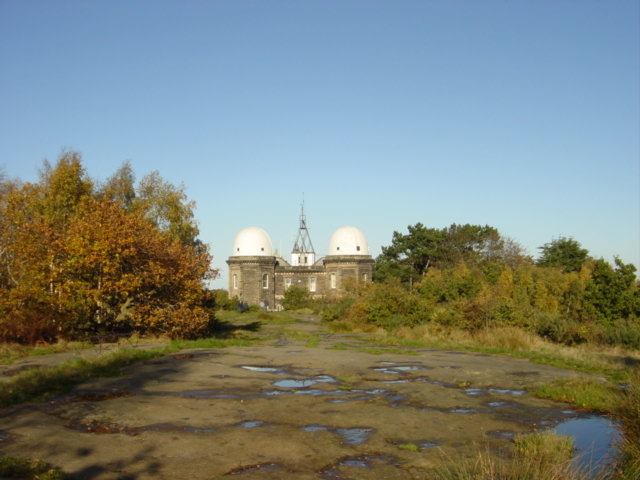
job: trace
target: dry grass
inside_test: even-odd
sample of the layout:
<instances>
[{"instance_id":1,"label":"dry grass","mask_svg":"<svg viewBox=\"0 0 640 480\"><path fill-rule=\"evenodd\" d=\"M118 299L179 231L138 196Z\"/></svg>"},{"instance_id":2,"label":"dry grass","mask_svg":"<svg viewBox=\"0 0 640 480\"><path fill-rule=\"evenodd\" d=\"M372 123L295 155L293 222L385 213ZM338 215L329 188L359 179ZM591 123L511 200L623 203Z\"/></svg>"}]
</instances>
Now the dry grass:
<instances>
[{"instance_id":1,"label":"dry grass","mask_svg":"<svg viewBox=\"0 0 640 480\"><path fill-rule=\"evenodd\" d=\"M475 332L432 324L426 324L416 327L402 327L392 334L382 331L375 331L376 336L386 343L397 342L401 343L422 344L441 348L470 350L509 355L522 358L527 358L535 362L573 369L589 373L603 374L618 382L626 381L631 367L640 365L640 352L627 350L620 347L586 344L570 347L549 342L536 335L515 327L504 327L480 330Z\"/></svg>"},{"instance_id":2,"label":"dry grass","mask_svg":"<svg viewBox=\"0 0 640 480\"><path fill-rule=\"evenodd\" d=\"M515 449L512 458L506 459L500 457L489 451L479 453L473 461L467 462L448 461L443 465L436 467L429 478L435 478L445 480L580 480L588 478L572 459L574 448L570 437L560 436L551 432L544 432L519 436L514 439Z\"/></svg>"}]
</instances>

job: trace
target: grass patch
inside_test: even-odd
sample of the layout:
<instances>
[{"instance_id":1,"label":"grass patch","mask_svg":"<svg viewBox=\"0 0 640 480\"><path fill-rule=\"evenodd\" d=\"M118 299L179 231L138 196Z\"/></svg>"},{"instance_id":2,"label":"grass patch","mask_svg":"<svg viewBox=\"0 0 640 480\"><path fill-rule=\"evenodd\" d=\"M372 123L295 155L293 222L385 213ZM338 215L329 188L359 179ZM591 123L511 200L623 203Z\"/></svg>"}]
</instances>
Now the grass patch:
<instances>
[{"instance_id":1,"label":"grass patch","mask_svg":"<svg viewBox=\"0 0 640 480\"><path fill-rule=\"evenodd\" d=\"M417 452L421 449L415 444L411 443L407 443L405 444L400 444L396 446L400 449L413 452Z\"/></svg>"},{"instance_id":2,"label":"grass patch","mask_svg":"<svg viewBox=\"0 0 640 480\"><path fill-rule=\"evenodd\" d=\"M320 342L320 337L317 335L311 335L307 340L305 344L306 347L311 348L317 348Z\"/></svg>"},{"instance_id":3,"label":"grass patch","mask_svg":"<svg viewBox=\"0 0 640 480\"><path fill-rule=\"evenodd\" d=\"M134 363L147 360L186 349L199 348L221 348L233 346L245 346L253 344L257 340L237 339L231 338L227 339L210 338L197 340L176 340L165 346L148 349L138 349L123 347L99 357L90 359L80 358L64 362L54 367L27 370L17 375L10 380L0 384L0 408L29 401L41 401L66 392L75 386L93 377L105 377L121 375L123 368Z\"/></svg>"},{"instance_id":4,"label":"grass patch","mask_svg":"<svg viewBox=\"0 0 640 480\"><path fill-rule=\"evenodd\" d=\"M9 365L18 359L32 355L43 355L82 349L92 346L90 343L84 342L61 342L56 344L32 346L32 347L13 344L0 344L0 364Z\"/></svg>"},{"instance_id":5,"label":"grass patch","mask_svg":"<svg viewBox=\"0 0 640 480\"><path fill-rule=\"evenodd\" d=\"M568 380L558 380L552 383L539 386L535 392L536 396L562 402L570 403L583 409L604 413L614 413L616 406L621 404L623 397L622 390L608 382L604 381L599 381L588 378L575 378Z\"/></svg>"},{"instance_id":6,"label":"grass patch","mask_svg":"<svg viewBox=\"0 0 640 480\"><path fill-rule=\"evenodd\" d=\"M27 480L65 480L69 478L68 476L45 462L35 459L31 459L19 457L0 456L0 478Z\"/></svg>"},{"instance_id":7,"label":"grass patch","mask_svg":"<svg viewBox=\"0 0 640 480\"><path fill-rule=\"evenodd\" d=\"M436 478L444 480L583 480L589 477L571 460L574 448L570 437L560 436L550 432L519 436L514 439L515 447L513 457L509 459L498 456L491 452L479 453L474 460L467 462L460 462L450 459L433 470L434 476L429 478Z\"/></svg>"}]
</instances>

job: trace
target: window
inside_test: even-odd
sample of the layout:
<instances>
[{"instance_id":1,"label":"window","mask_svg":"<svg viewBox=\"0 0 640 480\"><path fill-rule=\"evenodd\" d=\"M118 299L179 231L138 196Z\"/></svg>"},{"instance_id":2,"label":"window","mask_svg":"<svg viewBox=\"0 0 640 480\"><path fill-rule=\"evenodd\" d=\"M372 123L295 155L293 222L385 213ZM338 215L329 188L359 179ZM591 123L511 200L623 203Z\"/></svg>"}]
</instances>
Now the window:
<instances>
[{"instance_id":1,"label":"window","mask_svg":"<svg viewBox=\"0 0 640 480\"><path fill-rule=\"evenodd\" d=\"M284 284L285 290L291 287L292 279L289 277L288 277L284 279Z\"/></svg>"},{"instance_id":2,"label":"window","mask_svg":"<svg viewBox=\"0 0 640 480\"><path fill-rule=\"evenodd\" d=\"M269 288L269 278L268 274L264 273L262 277L262 288L265 289Z\"/></svg>"},{"instance_id":3,"label":"window","mask_svg":"<svg viewBox=\"0 0 640 480\"><path fill-rule=\"evenodd\" d=\"M238 288L238 283L237 274L233 274L233 288L236 289Z\"/></svg>"},{"instance_id":4,"label":"window","mask_svg":"<svg viewBox=\"0 0 640 480\"><path fill-rule=\"evenodd\" d=\"M317 278L313 277L309 279L309 291L312 292L316 292L316 279Z\"/></svg>"},{"instance_id":5,"label":"window","mask_svg":"<svg viewBox=\"0 0 640 480\"><path fill-rule=\"evenodd\" d=\"M358 246L360 245L356 246L356 250L359 251L360 251L360 246Z\"/></svg>"},{"instance_id":6,"label":"window","mask_svg":"<svg viewBox=\"0 0 640 480\"><path fill-rule=\"evenodd\" d=\"M330 276L330 285L332 289L335 289L336 287L336 277L335 273L331 273Z\"/></svg>"},{"instance_id":7,"label":"window","mask_svg":"<svg viewBox=\"0 0 640 480\"><path fill-rule=\"evenodd\" d=\"M368 277L367 273L363 273L362 276L362 278L363 282L367 282L368 278Z\"/></svg>"}]
</instances>

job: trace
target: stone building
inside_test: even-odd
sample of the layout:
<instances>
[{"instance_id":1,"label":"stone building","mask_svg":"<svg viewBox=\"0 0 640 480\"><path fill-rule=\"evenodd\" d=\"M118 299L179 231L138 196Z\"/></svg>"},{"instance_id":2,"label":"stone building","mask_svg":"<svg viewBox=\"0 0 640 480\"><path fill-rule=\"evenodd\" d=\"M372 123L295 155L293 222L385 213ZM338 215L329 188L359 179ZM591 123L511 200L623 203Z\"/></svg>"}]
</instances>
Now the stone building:
<instances>
[{"instance_id":1,"label":"stone building","mask_svg":"<svg viewBox=\"0 0 640 480\"><path fill-rule=\"evenodd\" d=\"M358 228L351 226L341 227L333 233L328 246L328 254L324 257L316 259L316 254L307 229L304 210L300 217L300 228L288 262L280 255L274 252L271 240L267 232L258 227L250 227L239 232L234 241L232 254L227 261L229 268L229 294L250 305L261 305L271 309L279 309L287 288L294 286L308 290L314 298L340 296L348 285L371 281L374 261L369 253L366 237Z\"/></svg>"}]
</instances>

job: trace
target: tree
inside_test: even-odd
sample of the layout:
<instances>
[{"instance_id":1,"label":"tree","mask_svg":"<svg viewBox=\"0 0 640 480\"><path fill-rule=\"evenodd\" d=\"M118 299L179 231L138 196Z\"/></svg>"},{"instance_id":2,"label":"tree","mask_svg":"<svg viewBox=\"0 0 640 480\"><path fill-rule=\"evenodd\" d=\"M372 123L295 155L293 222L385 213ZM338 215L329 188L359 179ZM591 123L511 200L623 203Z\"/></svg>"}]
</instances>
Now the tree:
<instances>
[{"instance_id":1,"label":"tree","mask_svg":"<svg viewBox=\"0 0 640 480\"><path fill-rule=\"evenodd\" d=\"M217 274L210 266L211 258L207 246L198 240L193 215L193 203L187 201L183 191L164 181L156 174L143 187L144 197L139 200L134 197L132 168L126 163L99 191L94 191L92 180L86 175L79 154L71 152L62 155L54 167L45 162L39 182L35 184L1 181L0 188L0 339L30 343L62 337L80 337L103 330L121 332L134 330L180 337L193 337L206 334L213 323L213 302L205 287L206 282Z\"/></svg>"},{"instance_id":2,"label":"tree","mask_svg":"<svg viewBox=\"0 0 640 480\"><path fill-rule=\"evenodd\" d=\"M287 288L284 294L282 305L287 310L293 310L308 307L312 301L312 297L309 291L303 288L301 288L294 286L290 286L292 287Z\"/></svg>"},{"instance_id":3,"label":"tree","mask_svg":"<svg viewBox=\"0 0 640 480\"><path fill-rule=\"evenodd\" d=\"M150 222L161 230L166 232L186 245L195 246L201 245L197 238L199 231L195 222L193 211L195 207L194 202L188 201L183 187L178 188L171 184L164 181L158 172L154 171L143 178L138 185L136 203Z\"/></svg>"},{"instance_id":4,"label":"tree","mask_svg":"<svg viewBox=\"0 0 640 480\"><path fill-rule=\"evenodd\" d=\"M400 278L403 283L411 283L424 276L430 267L441 268L455 268L461 261L470 267L489 262L499 261L508 265L514 265L527 262L527 259L518 245L511 241L503 239L495 227L466 224L462 225L452 224L449 228L440 229L426 228L421 222L413 226L408 226L408 234L394 232L391 246L382 247L382 253L376 260L375 280L382 280L393 277Z\"/></svg>"},{"instance_id":5,"label":"tree","mask_svg":"<svg viewBox=\"0 0 640 480\"><path fill-rule=\"evenodd\" d=\"M546 267L560 267L566 272L578 272L588 257L588 250L582 248L579 242L571 238L561 237L540 247L541 253L540 257L535 264Z\"/></svg>"},{"instance_id":6,"label":"tree","mask_svg":"<svg viewBox=\"0 0 640 480\"><path fill-rule=\"evenodd\" d=\"M633 318L640 319L640 293L635 273L636 269L633 264L624 264L619 258L615 258L615 268L603 259L594 260L591 277L587 284L584 294L585 308L585 313L593 319L602 323L607 324L619 319Z\"/></svg>"},{"instance_id":7,"label":"tree","mask_svg":"<svg viewBox=\"0 0 640 480\"><path fill-rule=\"evenodd\" d=\"M100 195L109 201L120 202L123 207L128 210L134 201L136 196L135 187L135 175L129 162L125 162L105 183L101 188Z\"/></svg>"}]
</instances>

